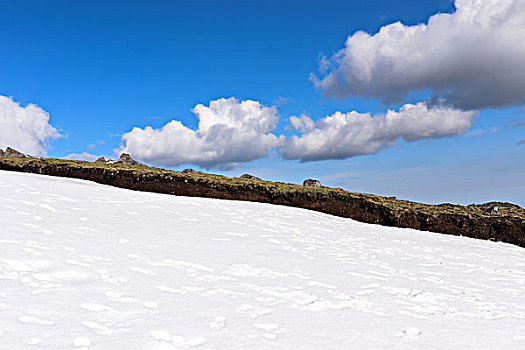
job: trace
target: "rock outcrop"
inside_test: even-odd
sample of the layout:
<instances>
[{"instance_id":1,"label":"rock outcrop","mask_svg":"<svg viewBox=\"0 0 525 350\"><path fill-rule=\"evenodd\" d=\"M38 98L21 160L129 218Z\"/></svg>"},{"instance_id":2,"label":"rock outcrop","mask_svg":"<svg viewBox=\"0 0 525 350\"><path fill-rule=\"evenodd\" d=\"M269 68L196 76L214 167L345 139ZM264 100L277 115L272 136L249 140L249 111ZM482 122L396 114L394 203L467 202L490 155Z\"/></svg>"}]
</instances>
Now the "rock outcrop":
<instances>
[{"instance_id":1,"label":"rock outcrop","mask_svg":"<svg viewBox=\"0 0 525 350\"><path fill-rule=\"evenodd\" d=\"M492 209L491 214L492 215L502 215L500 210L499 209L499 208L500 207L496 206Z\"/></svg>"},{"instance_id":2,"label":"rock outcrop","mask_svg":"<svg viewBox=\"0 0 525 350\"><path fill-rule=\"evenodd\" d=\"M239 177L243 179L256 180L261 180L261 179L253 175L249 174L244 174Z\"/></svg>"},{"instance_id":3,"label":"rock outcrop","mask_svg":"<svg viewBox=\"0 0 525 350\"><path fill-rule=\"evenodd\" d=\"M3 149L0 149L0 157L4 156L4 152Z\"/></svg>"},{"instance_id":4,"label":"rock outcrop","mask_svg":"<svg viewBox=\"0 0 525 350\"><path fill-rule=\"evenodd\" d=\"M122 153L120 156L119 160L116 162L129 165L136 165L140 164L140 163L132 159L132 158L129 154L125 153Z\"/></svg>"},{"instance_id":5,"label":"rock outcrop","mask_svg":"<svg viewBox=\"0 0 525 350\"><path fill-rule=\"evenodd\" d=\"M319 180L313 179L307 179L303 181L303 186L316 187L321 187L321 184Z\"/></svg>"},{"instance_id":6,"label":"rock outcrop","mask_svg":"<svg viewBox=\"0 0 525 350\"><path fill-rule=\"evenodd\" d=\"M136 161L128 154L123 152L118 160L106 159L106 158L102 156L95 160L95 163L116 164L116 163L130 165L143 165L143 164Z\"/></svg>"},{"instance_id":7,"label":"rock outcrop","mask_svg":"<svg viewBox=\"0 0 525 350\"><path fill-rule=\"evenodd\" d=\"M4 150L2 156L7 157L26 157L26 155L10 147L7 147L5 151Z\"/></svg>"}]
</instances>

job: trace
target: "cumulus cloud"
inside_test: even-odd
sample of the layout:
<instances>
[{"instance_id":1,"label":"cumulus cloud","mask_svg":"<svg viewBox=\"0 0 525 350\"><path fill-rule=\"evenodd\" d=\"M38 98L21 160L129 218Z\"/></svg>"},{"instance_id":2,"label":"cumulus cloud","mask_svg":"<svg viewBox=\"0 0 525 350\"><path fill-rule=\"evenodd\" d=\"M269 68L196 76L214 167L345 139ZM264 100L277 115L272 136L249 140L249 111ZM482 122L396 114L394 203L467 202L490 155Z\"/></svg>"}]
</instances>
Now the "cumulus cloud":
<instances>
[{"instance_id":1,"label":"cumulus cloud","mask_svg":"<svg viewBox=\"0 0 525 350\"><path fill-rule=\"evenodd\" d=\"M29 104L24 107L17 103L12 98L0 95L0 148L12 147L24 153L40 156L46 154L47 150L47 142L52 139L62 136L54 127L49 124L49 114L41 108L34 104Z\"/></svg>"},{"instance_id":2,"label":"cumulus cloud","mask_svg":"<svg viewBox=\"0 0 525 350\"><path fill-rule=\"evenodd\" d=\"M430 91L432 100L443 102L464 110L481 109L491 107L498 108L523 104L525 99L525 0L455 0L456 11L451 14L436 14L425 24L406 26L398 22L383 27L374 36L363 32L357 32L347 38L345 47L330 58L321 61L321 70L327 73L320 79L312 75L315 84L323 90L325 94L335 96L356 95L381 99L386 104L401 102L412 91Z\"/></svg>"},{"instance_id":3,"label":"cumulus cloud","mask_svg":"<svg viewBox=\"0 0 525 350\"><path fill-rule=\"evenodd\" d=\"M293 116L289 118L290 123L292 127L303 132L307 132L311 130L315 127L315 122L309 117L308 116L303 114L299 117Z\"/></svg>"},{"instance_id":4,"label":"cumulus cloud","mask_svg":"<svg viewBox=\"0 0 525 350\"><path fill-rule=\"evenodd\" d=\"M199 104L192 110L196 115L199 121L197 130L190 129L177 120L171 121L158 130L148 126L143 129L135 127L132 131L122 135L123 146L119 151L129 153L136 158L144 161L167 166L174 166L187 163L192 163L206 168L217 167L233 167L239 163L246 162L266 156L269 150L276 147L280 142L278 137L271 133L275 128L278 119L276 107L263 106L259 102L250 100L240 101L233 97L228 99L224 98L209 102L209 107Z\"/></svg>"},{"instance_id":5,"label":"cumulus cloud","mask_svg":"<svg viewBox=\"0 0 525 350\"><path fill-rule=\"evenodd\" d=\"M80 154L78 153L72 153L66 156L65 158L68 159L76 160L89 161L93 161L99 158L99 156L92 154L91 154L87 152L84 152Z\"/></svg>"},{"instance_id":6,"label":"cumulus cloud","mask_svg":"<svg viewBox=\"0 0 525 350\"><path fill-rule=\"evenodd\" d=\"M285 141L280 148L282 155L288 159L299 159L303 161L311 161L331 159L342 159L360 155L374 154L383 149L394 146L399 139L409 142L424 139L449 136L465 132L470 128L475 112L462 111L448 107L440 106L429 107L425 103L406 104L397 111L389 110L384 114L377 115L372 117L369 113L359 113L355 111L347 113L337 112L314 123L308 116L290 118L292 125L303 130L303 134L299 136L292 136Z\"/></svg>"}]
</instances>

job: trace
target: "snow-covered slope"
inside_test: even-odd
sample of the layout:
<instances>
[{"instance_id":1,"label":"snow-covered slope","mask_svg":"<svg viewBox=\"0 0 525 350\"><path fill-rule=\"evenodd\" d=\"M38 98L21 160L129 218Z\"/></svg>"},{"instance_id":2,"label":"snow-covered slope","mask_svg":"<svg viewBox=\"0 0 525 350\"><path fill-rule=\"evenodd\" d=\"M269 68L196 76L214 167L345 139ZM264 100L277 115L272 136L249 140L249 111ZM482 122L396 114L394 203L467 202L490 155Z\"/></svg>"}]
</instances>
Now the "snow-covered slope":
<instances>
[{"instance_id":1,"label":"snow-covered slope","mask_svg":"<svg viewBox=\"0 0 525 350\"><path fill-rule=\"evenodd\" d=\"M525 250L511 245L411 230L376 226L305 210L265 204L173 196L129 191L78 180L0 171L0 349L38 348L43 349L176 349L180 348L225 349L525 349Z\"/></svg>"}]
</instances>

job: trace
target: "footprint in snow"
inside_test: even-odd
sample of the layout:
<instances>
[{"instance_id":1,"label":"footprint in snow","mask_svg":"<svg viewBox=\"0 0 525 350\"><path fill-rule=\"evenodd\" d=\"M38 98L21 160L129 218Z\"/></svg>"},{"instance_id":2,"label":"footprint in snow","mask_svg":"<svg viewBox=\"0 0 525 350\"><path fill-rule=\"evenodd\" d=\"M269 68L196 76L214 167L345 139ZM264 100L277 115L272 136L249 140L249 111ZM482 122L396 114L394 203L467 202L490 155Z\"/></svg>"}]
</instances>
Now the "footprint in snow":
<instances>
[{"instance_id":1,"label":"footprint in snow","mask_svg":"<svg viewBox=\"0 0 525 350\"><path fill-rule=\"evenodd\" d=\"M92 262L110 262L111 260L107 258L99 256L84 255L80 255L80 259L81 257L84 261L85 260Z\"/></svg>"},{"instance_id":2,"label":"footprint in snow","mask_svg":"<svg viewBox=\"0 0 525 350\"><path fill-rule=\"evenodd\" d=\"M92 345L91 341L88 337L78 336L73 341L73 345L76 347L88 347Z\"/></svg>"},{"instance_id":3,"label":"footprint in snow","mask_svg":"<svg viewBox=\"0 0 525 350\"><path fill-rule=\"evenodd\" d=\"M109 272L108 270L103 269L99 269L95 272L97 272L99 279L100 279L107 282L113 283L118 282L122 283L126 283L128 280L124 278L120 277L112 277Z\"/></svg>"},{"instance_id":4,"label":"footprint in snow","mask_svg":"<svg viewBox=\"0 0 525 350\"><path fill-rule=\"evenodd\" d=\"M70 247L63 247L62 249L68 253L73 255L76 254L76 250L74 248Z\"/></svg>"},{"instance_id":5,"label":"footprint in snow","mask_svg":"<svg viewBox=\"0 0 525 350\"><path fill-rule=\"evenodd\" d=\"M236 310L237 313L248 313L252 319L256 319L260 317L271 313L273 309L267 308L255 307L249 304L244 303L239 306Z\"/></svg>"},{"instance_id":6,"label":"footprint in snow","mask_svg":"<svg viewBox=\"0 0 525 350\"><path fill-rule=\"evenodd\" d=\"M108 291L104 294L111 300L126 303L137 303L140 301L139 300L133 297L124 295L123 293L112 291Z\"/></svg>"},{"instance_id":7,"label":"footprint in snow","mask_svg":"<svg viewBox=\"0 0 525 350\"><path fill-rule=\"evenodd\" d=\"M156 340L163 343L173 344L177 348L181 348L196 347L206 343L206 338L201 337L190 339L183 337L184 336L173 335L168 332L164 330L155 330L150 332L150 335Z\"/></svg>"},{"instance_id":8,"label":"footprint in snow","mask_svg":"<svg viewBox=\"0 0 525 350\"><path fill-rule=\"evenodd\" d=\"M216 320L210 323L210 327L211 329L219 331L225 329L225 327L226 317L222 316L219 316L215 317L215 319Z\"/></svg>"},{"instance_id":9,"label":"footprint in snow","mask_svg":"<svg viewBox=\"0 0 525 350\"><path fill-rule=\"evenodd\" d=\"M67 258L66 263L73 265L81 266L82 267L86 267L91 265L84 263L80 262L77 260L72 259L68 259Z\"/></svg>"},{"instance_id":10,"label":"footprint in snow","mask_svg":"<svg viewBox=\"0 0 525 350\"><path fill-rule=\"evenodd\" d=\"M110 310L111 308L105 305L94 303L83 303L79 306L83 309L92 312L100 312Z\"/></svg>"},{"instance_id":11,"label":"footprint in snow","mask_svg":"<svg viewBox=\"0 0 525 350\"><path fill-rule=\"evenodd\" d=\"M20 322L29 324L42 325L53 325L56 323L55 322L48 320L39 319L35 317L31 316L20 316L18 319Z\"/></svg>"},{"instance_id":12,"label":"footprint in snow","mask_svg":"<svg viewBox=\"0 0 525 350\"><path fill-rule=\"evenodd\" d=\"M42 254L34 249L30 248L24 248L24 252L27 254L34 256L42 256Z\"/></svg>"},{"instance_id":13,"label":"footprint in snow","mask_svg":"<svg viewBox=\"0 0 525 350\"><path fill-rule=\"evenodd\" d=\"M114 333L114 331L105 326L99 324L93 321L83 321L82 324L86 327L88 328L96 334L103 335L110 335Z\"/></svg>"},{"instance_id":14,"label":"footprint in snow","mask_svg":"<svg viewBox=\"0 0 525 350\"><path fill-rule=\"evenodd\" d=\"M267 323L257 323L253 325L255 328L260 329L266 331L265 335L263 336L267 339L268 339L272 340L277 338L277 334L280 333L279 327L277 324Z\"/></svg>"},{"instance_id":15,"label":"footprint in snow","mask_svg":"<svg viewBox=\"0 0 525 350\"><path fill-rule=\"evenodd\" d=\"M127 257L134 260L146 263L150 263L150 259L141 256L136 254L128 253L130 254L126 254Z\"/></svg>"},{"instance_id":16,"label":"footprint in snow","mask_svg":"<svg viewBox=\"0 0 525 350\"><path fill-rule=\"evenodd\" d=\"M186 293L185 291L181 289L168 287L163 285L156 285L155 288L168 293L173 293L182 294Z\"/></svg>"},{"instance_id":17,"label":"footprint in snow","mask_svg":"<svg viewBox=\"0 0 525 350\"><path fill-rule=\"evenodd\" d=\"M28 338L23 340L24 342L25 343L29 345L37 345L41 343L41 338L37 337L32 337L34 338Z\"/></svg>"},{"instance_id":18,"label":"footprint in snow","mask_svg":"<svg viewBox=\"0 0 525 350\"><path fill-rule=\"evenodd\" d=\"M420 329L415 327L407 327L400 332L396 334L397 337L409 339L413 339L421 335L421 333L422 333Z\"/></svg>"},{"instance_id":19,"label":"footprint in snow","mask_svg":"<svg viewBox=\"0 0 525 350\"><path fill-rule=\"evenodd\" d=\"M138 267L131 267L130 270L146 275L155 276L157 275L157 273L153 271Z\"/></svg>"},{"instance_id":20,"label":"footprint in snow","mask_svg":"<svg viewBox=\"0 0 525 350\"><path fill-rule=\"evenodd\" d=\"M145 301L143 304L145 308L149 309L154 310L158 309L158 304L156 302L150 301Z\"/></svg>"}]
</instances>

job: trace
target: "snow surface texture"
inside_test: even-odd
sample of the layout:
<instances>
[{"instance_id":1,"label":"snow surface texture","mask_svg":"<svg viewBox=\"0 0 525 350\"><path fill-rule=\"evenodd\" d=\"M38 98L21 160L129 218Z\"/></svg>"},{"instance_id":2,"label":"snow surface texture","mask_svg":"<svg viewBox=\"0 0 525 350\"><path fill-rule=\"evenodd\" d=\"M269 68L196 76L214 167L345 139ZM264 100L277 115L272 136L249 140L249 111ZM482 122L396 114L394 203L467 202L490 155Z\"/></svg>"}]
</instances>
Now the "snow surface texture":
<instances>
[{"instance_id":1,"label":"snow surface texture","mask_svg":"<svg viewBox=\"0 0 525 350\"><path fill-rule=\"evenodd\" d=\"M125 190L78 180L0 171L0 349L13 349L282 349L524 349L525 342L525 250L511 245L418 231L371 225L301 209L257 203L181 197Z\"/></svg>"}]
</instances>

